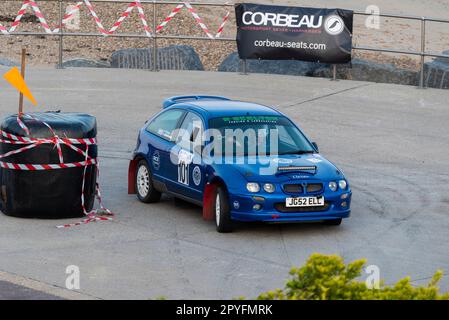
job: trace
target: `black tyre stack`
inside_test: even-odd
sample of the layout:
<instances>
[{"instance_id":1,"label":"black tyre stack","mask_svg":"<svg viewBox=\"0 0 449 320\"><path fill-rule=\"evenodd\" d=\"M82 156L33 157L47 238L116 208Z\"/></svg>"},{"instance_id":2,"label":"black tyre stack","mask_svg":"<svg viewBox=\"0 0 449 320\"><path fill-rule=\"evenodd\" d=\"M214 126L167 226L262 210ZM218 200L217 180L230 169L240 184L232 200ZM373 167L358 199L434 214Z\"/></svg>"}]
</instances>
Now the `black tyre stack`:
<instances>
[{"instance_id":1,"label":"black tyre stack","mask_svg":"<svg viewBox=\"0 0 449 320\"><path fill-rule=\"evenodd\" d=\"M81 196L84 167L40 171L27 171L0 168L0 209L3 213L13 216L51 218L74 217L83 215L81 203ZM47 123L59 137L76 139L95 138L97 133L96 119L92 115L77 113L51 113L31 113L32 117L38 121L22 117L23 121L30 131L30 135L26 136L24 131L17 122L17 115L13 115L4 119L1 125L1 130L14 135L34 138L50 138L54 137L52 133L42 122ZM42 144L32 149L1 159L0 161L18 164L59 164L59 156L54 144ZM88 211L93 207L95 195L96 173L96 165L89 165L86 171L84 188L85 206ZM76 152L65 145L61 144L64 163L81 162L85 160L82 154ZM12 150L17 150L25 145L0 143L0 154L4 154ZM97 158L97 145L90 145L88 155L93 158ZM85 152L87 146L82 144L74 145Z\"/></svg>"}]
</instances>

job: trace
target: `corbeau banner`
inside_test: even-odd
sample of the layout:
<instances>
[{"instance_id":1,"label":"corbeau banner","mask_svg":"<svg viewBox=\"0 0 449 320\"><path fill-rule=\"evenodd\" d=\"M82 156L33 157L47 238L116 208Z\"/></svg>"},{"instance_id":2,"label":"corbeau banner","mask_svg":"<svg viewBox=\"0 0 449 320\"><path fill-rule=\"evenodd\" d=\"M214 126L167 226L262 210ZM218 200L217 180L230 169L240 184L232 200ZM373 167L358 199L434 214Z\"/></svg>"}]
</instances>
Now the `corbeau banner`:
<instances>
[{"instance_id":1,"label":"corbeau banner","mask_svg":"<svg viewBox=\"0 0 449 320\"><path fill-rule=\"evenodd\" d=\"M353 11L340 9L328 9L293 7L266 5L243 3L235 6L238 31L237 36L237 43L240 59L290 60L290 59L329 63L348 63L351 59L352 43Z\"/></svg>"}]
</instances>

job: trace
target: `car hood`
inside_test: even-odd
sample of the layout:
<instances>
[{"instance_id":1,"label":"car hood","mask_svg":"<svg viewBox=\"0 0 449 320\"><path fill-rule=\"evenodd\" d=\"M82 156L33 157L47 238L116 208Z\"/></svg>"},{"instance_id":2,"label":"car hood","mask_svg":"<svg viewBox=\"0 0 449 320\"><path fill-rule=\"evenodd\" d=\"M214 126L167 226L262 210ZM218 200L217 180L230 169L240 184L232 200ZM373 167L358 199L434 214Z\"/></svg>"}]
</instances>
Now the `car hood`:
<instances>
[{"instance_id":1,"label":"car hood","mask_svg":"<svg viewBox=\"0 0 449 320\"><path fill-rule=\"evenodd\" d=\"M325 181L343 178L343 174L335 165L319 154L306 154L302 155L269 156L264 158L250 157L240 157L234 158L234 163L227 166L233 166L233 169L238 171L246 180L257 182L279 182L291 180L297 180L308 179Z\"/></svg>"}]
</instances>

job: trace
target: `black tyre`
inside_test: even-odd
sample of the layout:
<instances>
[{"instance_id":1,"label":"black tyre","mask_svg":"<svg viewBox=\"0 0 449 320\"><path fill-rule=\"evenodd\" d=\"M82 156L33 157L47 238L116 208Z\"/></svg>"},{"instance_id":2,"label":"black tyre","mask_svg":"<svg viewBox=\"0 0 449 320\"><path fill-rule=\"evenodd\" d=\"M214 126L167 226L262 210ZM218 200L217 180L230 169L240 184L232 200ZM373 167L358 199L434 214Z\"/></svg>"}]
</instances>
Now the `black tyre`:
<instances>
[{"instance_id":1,"label":"black tyre","mask_svg":"<svg viewBox=\"0 0 449 320\"><path fill-rule=\"evenodd\" d=\"M341 225L342 221L342 218L337 219L325 220L323 222L324 225L337 226Z\"/></svg>"},{"instance_id":2,"label":"black tyre","mask_svg":"<svg viewBox=\"0 0 449 320\"><path fill-rule=\"evenodd\" d=\"M215 216L216 228L218 232L223 233L232 232L233 228L230 212L229 203L227 193L225 189L221 186L219 186L216 193L215 198L214 204Z\"/></svg>"},{"instance_id":3,"label":"black tyre","mask_svg":"<svg viewBox=\"0 0 449 320\"><path fill-rule=\"evenodd\" d=\"M145 203L153 203L159 201L161 197L161 193L159 191L155 190L152 183L152 179L150 170L146 161L144 160L140 160L137 166L136 172L135 183L135 189L137 193L137 196L139 200Z\"/></svg>"}]
</instances>

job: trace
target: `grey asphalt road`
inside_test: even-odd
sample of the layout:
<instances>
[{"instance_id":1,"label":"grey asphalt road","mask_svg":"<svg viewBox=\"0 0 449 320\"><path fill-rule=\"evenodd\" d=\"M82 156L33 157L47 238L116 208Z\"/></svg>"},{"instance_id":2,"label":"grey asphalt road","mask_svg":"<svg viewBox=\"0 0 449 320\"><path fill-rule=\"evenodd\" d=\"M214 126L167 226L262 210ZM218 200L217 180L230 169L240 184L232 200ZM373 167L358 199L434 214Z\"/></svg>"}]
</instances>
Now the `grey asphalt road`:
<instances>
[{"instance_id":1,"label":"grey asphalt road","mask_svg":"<svg viewBox=\"0 0 449 320\"><path fill-rule=\"evenodd\" d=\"M21 286L10 282L4 281L0 281L0 300L61 300L61 298L41 291L31 289L25 286Z\"/></svg>"},{"instance_id":2,"label":"grey asphalt road","mask_svg":"<svg viewBox=\"0 0 449 320\"><path fill-rule=\"evenodd\" d=\"M431 89L421 90L414 87L347 81L332 82L326 79L252 74L248 76L224 73L78 69L59 70L30 68L27 73L30 86L41 106L38 110L86 111L97 117L99 126L102 193L107 206L117 213L116 221L91 224L69 229L55 229L58 224L78 221L70 218L62 221L11 218L0 214L0 271L12 273L52 286L64 287L67 265L78 265L81 273L80 292L88 296L102 298L146 299L161 296L169 298L233 298L238 296L255 297L262 291L284 286L290 267L301 265L313 252L341 254L347 261L363 258L380 268L381 277L388 283L408 275L417 284L425 284L437 269L449 270L449 194L448 147L449 92ZM134 146L138 130L147 118L159 110L162 100L167 96L193 93L214 94L276 106L299 124L313 141L317 141L322 153L338 165L350 180L353 190L352 216L339 227L328 227L317 224L268 225L260 224L239 224L235 232L230 234L217 234L213 224L202 220L200 207L178 204L168 198L156 204L143 204L127 193L127 160ZM0 117L16 111L17 93L0 80ZM449 292L449 275L441 280L442 289ZM36 109L27 104L26 110Z\"/></svg>"}]
</instances>

